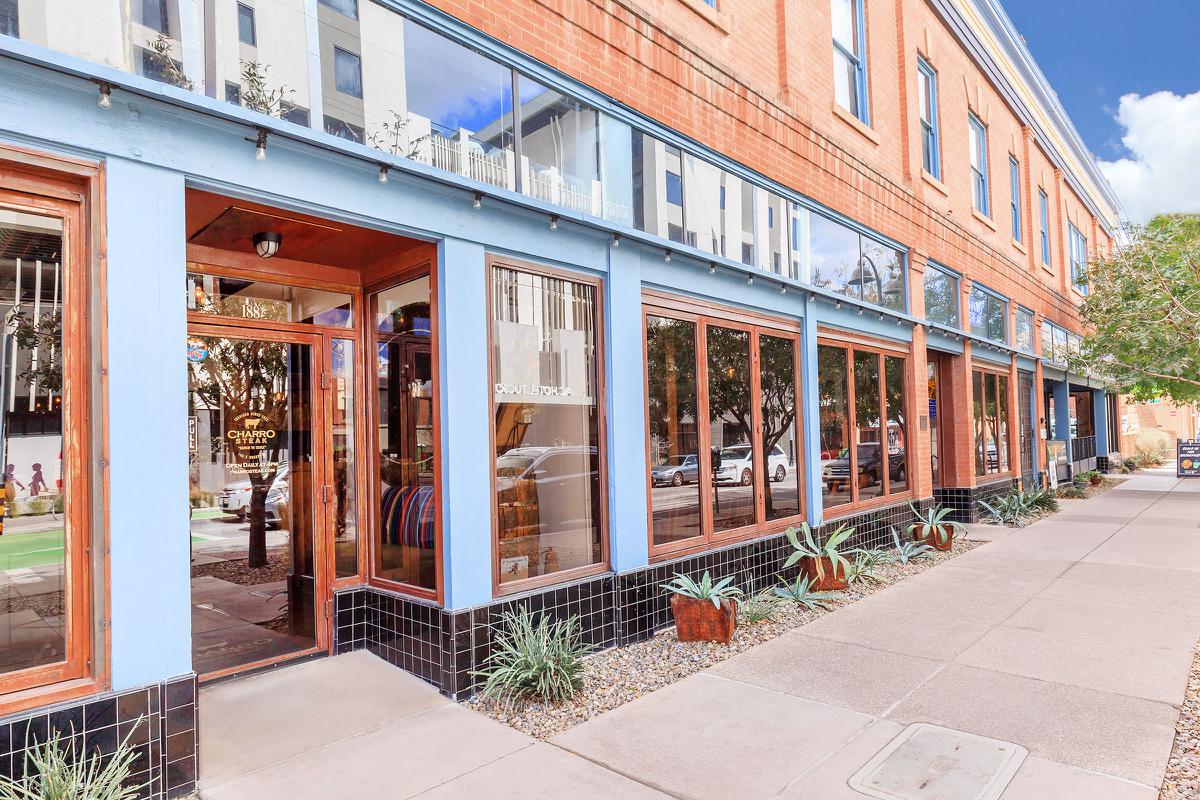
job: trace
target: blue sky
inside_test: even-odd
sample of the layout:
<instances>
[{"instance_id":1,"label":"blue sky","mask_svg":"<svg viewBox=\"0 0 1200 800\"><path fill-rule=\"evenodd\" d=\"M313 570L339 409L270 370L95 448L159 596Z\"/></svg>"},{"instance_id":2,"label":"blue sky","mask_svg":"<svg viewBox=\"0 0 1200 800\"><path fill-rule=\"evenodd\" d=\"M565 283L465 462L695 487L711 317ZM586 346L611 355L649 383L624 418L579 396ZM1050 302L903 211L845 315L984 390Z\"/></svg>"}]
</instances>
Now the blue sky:
<instances>
[{"instance_id":1,"label":"blue sky","mask_svg":"<svg viewBox=\"0 0 1200 800\"><path fill-rule=\"evenodd\" d=\"M1200 68L1196 63L1196 33L1200 28L1200 0L1000 0L1022 36L1123 205L1127 220L1142 224L1156 214L1166 212L1200 212Z\"/></svg>"}]
</instances>

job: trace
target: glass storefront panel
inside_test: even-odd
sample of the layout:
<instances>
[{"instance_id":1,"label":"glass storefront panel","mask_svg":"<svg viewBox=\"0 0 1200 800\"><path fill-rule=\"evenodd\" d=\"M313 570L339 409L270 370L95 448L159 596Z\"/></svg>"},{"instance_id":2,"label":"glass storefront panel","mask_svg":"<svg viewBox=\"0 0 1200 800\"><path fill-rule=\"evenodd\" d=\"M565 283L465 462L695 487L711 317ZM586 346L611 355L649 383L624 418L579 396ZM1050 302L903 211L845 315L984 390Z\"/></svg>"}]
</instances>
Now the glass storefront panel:
<instances>
[{"instance_id":1,"label":"glass storefront panel","mask_svg":"<svg viewBox=\"0 0 1200 800\"><path fill-rule=\"evenodd\" d=\"M375 577L430 590L436 590L437 510L435 492L435 456L437 443L433 429L435 397L431 340L431 297L429 276L423 276L379 292L373 299L374 317L375 382L378 399L376 442L380 493L380 522Z\"/></svg>"},{"instance_id":2,"label":"glass storefront panel","mask_svg":"<svg viewBox=\"0 0 1200 800\"><path fill-rule=\"evenodd\" d=\"M823 216L809 212L810 247L809 282L818 287L856 298L861 297L860 286L850 285L857 271L860 258L859 233Z\"/></svg>"},{"instance_id":3,"label":"glass storefront panel","mask_svg":"<svg viewBox=\"0 0 1200 800\"><path fill-rule=\"evenodd\" d=\"M0 401L3 405L0 444L3 448L4 495L0 500L3 529L0 548L0 674L59 664L68 660L73 621L71 617L73 579L68 566L77 554L67 530L63 425L63 335L65 266L63 262L64 232L61 218L0 209L0 311L7 323L0 339Z\"/></svg>"},{"instance_id":4,"label":"glass storefront panel","mask_svg":"<svg viewBox=\"0 0 1200 800\"><path fill-rule=\"evenodd\" d=\"M906 306L904 294L903 256L899 251L862 236L861 243L862 250L859 268L851 280L851 285L857 285L861 292L862 299L870 303L892 309L902 309Z\"/></svg>"},{"instance_id":5,"label":"glass storefront panel","mask_svg":"<svg viewBox=\"0 0 1200 800\"><path fill-rule=\"evenodd\" d=\"M976 476L985 475L986 451L985 439L986 423L984 415L984 384L983 373L974 370L972 377L972 395Z\"/></svg>"},{"instance_id":6,"label":"glass storefront panel","mask_svg":"<svg viewBox=\"0 0 1200 800\"><path fill-rule=\"evenodd\" d=\"M314 460L313 456L312 353L307 345L213 336L189 336L187 349L191 518L192 667L202 675L304 651L315 646L316 594L314 564Z\"/></svg>"},{"instance_id":7,"label":"glass storefront panel","mask_svg":"<svg viewBox=\"0 0 1200 800\"><path fill-rule=\"evenodd\" d=\"M757 445L752 439L750 353L750 334L745 331L710 325L707 329L708 409L713 468L712 514L714 531L720 531L751 525L755 522L754 477Z\"/></svg>"},{"instance_id":8,"label":"glass storefront panel","mask_svg":"<svg viewBox=\"0 0 1200 800\"><path fill-rule=\"evenodd\" d=\"M522 189L525 194L573 210L597 216L601 213L601 198L599 156L599 128L598 111L524 76L519 76L521 158L523 163Z\"/></svg>"},{"instance_id":9,"label":"glass storefront panel","mask_svg":"<svg viewBox=\"0 0 1200 800\"><path fill-rule=\"evenodd\" d=\"M596 338L596 291L593 285L496 266L492 274L492 363L496 458L496 503L500 585L602 563L601 484Z\"/></svg>"},{"instance_id":10,"label":"glass storefront panel","mask_svg":"<svg viewBox=\"0 0 1200 800\"><path fill-rule=\"evenodd\" d=\"M358 511L356 430L357 410L354 377L355 352L353 339L334 339L332 343L331 383L332 401L330 416L332 426L334 493L334 540L336 577L352 577L358 574Z\"/></svg>"},{"instance_id":11,"label":"glass storefront panel","mask_svg":"<svg viewBox=\"0 0 1200 800\"><path fill-rule=\"evenodd\" d=\"M798 460L802 452L802 444L797 437L795 355L795 343L793 339L760 334L759 340L762 435L762 451L765 464L765 514L767 521L799 515L801 507L801 486L799 478Z\"/></svg>"},{"instance_id":12,"label":"glass storefront panel","mask_svg":"<svg viewBox=\"0 0 1200 800\"><path fill-rule=\"evenodd\" d=\"M959 280L957 276L929 266L925 274L924 284L925 296L925 315L930 321L956 330L960 325L959 299Z\"/></svg>"},{"instance_id":13,"label":"glass storefront panel","mask_svg":"<svg viewBox=\"0 0 1200 800\"><path fill-rule=\"evenodd\" d=\"M683 160L681 151L637 130L631 130L632 152L633 216L636 229L683 244L686 240L684 222Z\"/></svg>"},{"instance_id":14,"label":"glass storefront panel","mask_svg":"<svg viewBox=\"0 0 1200 800\"><path fill-rule=\"evenodd\" d=\"M738 180L717 167L689 154L684 154L684 185L687 233L687 244L703 251L724 256L727 242L726 219L729 186Z\"/></svg>"},{"instance_id":15,"label":"glass storefront panel","mask_svg":"<svg viewBox=\"0 0 1200 800\"><path fill-rule=\"evenodd\" d=\"M887 448L889 487L889 494L901 493L908 490L907 445L907 417L905 383L905 360L892 356L885 356L885 398L887 413Z\"/></svg>"},{"instance_id":16,"label":"glass storefront panel","mask_svg":"<svg viewBox=\"0 0 1200 800\"><path fill-rule=\"evenodd\" d=\"M880 408L881 392L879 354L872 352L854 352L854 384L855 442L857 458L857 484L859 501L872 499L883 495L884 446L881 435L881 412Z\"/></svg>"},{"instance_id":17,"label":"glass storefront panel","mask_svg":"<svg viewBox=\"0 0 1200 800\"><path fill-rule=\"evenodd\" d=\"M261 321L287 322L347 328L354 326L350 295L344 293L206 274L201 271L188 271L187 276L187 310L192 313ZM189 264L190 269L202 269L202 265Z\"/></svg>"},{"instance_id":18,"label":"glass storefront panel","mask_svg":"<svg viewBox=\"0 0 1200 800\"><path fill-rule=\"evenodd\" d=\"M652 529L652 545L665 545L702 535L700 490L701 482L697 417L696 352L696 326L694 322L648 315L646 324L647 346L648 408Z\"/></svg>"},{"instance_id":19,"label":"glass storefront panel","mask_svg":"<svg viewBox=\"0 0 1200 800\"><path fill-rule=\"evenodd\" d=\"M997 378L997 409L995 422L999 472L1008 472L1010 468L1009 439L1009 407L1008 378L1000 374Z\"/></svg>"},{"instance_id":20,"label":"glass storefront panel","mask_svg":"<svg viewBox=\"0 0 1200 800\"><path fill-rule=\"evenodd\" d=\"M827 345L818 345L818 377L821 461L823 485L823 507L829 508L851 502L852 497L851 488L852 484L849 445L849 422L847 364L847 350Z\"/></svg>"}]
</instances>

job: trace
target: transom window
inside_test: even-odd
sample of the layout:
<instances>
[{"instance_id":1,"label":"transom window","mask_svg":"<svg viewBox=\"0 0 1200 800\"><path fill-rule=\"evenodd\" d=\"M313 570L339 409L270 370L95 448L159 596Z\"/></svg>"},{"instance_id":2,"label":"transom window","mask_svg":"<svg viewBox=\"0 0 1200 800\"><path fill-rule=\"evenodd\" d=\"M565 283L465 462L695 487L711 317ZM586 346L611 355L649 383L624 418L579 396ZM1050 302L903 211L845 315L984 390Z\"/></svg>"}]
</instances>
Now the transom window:
<instances>
[{"instance_id":1,"label":"transom window","mask_svg":"<svg viewBox=\"0 0 1200 800\"><path fill-rule=\"evenodd\" d=\"M1086 282L1087 260L1087 240L1081 231L1073 224L1069 224L1069 239L1071 274L1073 285L1083 293L1087 295L1088 289Z\"/></svg>"},{"instance_id":2,"label":"transom window","mask_svg":"<svg viewBox=\"0 0 1200 800\"><path fill-rule=\"evenodd\" d=\"M969 296L969 314L970 330L972 334L991 341L1003 344L1007 342L1007 327L1008 301L978 285L972 285Z\"/></svg>"},{"instance_id":3,"label":"transom window","mask_svg":"<svg viewBox=\"0 0 1200 800\"><path fill-rule=\"evenodd\" d=\"M1015 343L1018 349L1031 354L1034 350L1033 330L1034 326L1034 313L1030 310L1019 306L1016 311L1015 334Z\"/></svg>"},{"instance_id":4,"label":"transom window","mask_svg":"<svg viewBox=\"0 0 1200 800\"><path fill-rule=\"evenodd\" d=\"M924 285L925 295L925 317L931 321L947 327L956 329L960 327L960 280L957 275L930 263L926 268Z\"/></svg>"}]
</instances>

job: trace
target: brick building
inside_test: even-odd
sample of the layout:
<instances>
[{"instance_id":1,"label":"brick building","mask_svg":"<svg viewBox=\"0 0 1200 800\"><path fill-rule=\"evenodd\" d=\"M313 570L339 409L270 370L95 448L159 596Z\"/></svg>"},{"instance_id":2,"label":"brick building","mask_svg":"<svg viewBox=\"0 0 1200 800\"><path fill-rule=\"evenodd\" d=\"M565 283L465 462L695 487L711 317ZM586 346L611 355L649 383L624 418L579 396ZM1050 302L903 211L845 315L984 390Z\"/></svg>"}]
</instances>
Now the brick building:
<instances>
[{"instance_id":1,"label":"brick building","mask_svg":"<svg viewBox=\"0 0 1200 800\"><path fill-rule=\"evenodd\" d=\"M711 570L763 585L774 580L787 553L782 530L799 522L853 524L859 544L881 543L919 507L942 502L970 520L981 497L1108 463L1118 441L1114 398L1064 365L1079 336L1077 277L1113 246L1122 210L997 0L576 0L564 3L391 0L0 0L0 387L6 492L0 583L9 601L0 628L0 740L13 743L0 771L20 769L25 731L73 730L104 753L131 726L148 795L180 796L196 783L196 685L315 654L367 649L458 697L470 692L500 612L515 605L581 618L589 642L619 646L671 623L659 584L673 573Z\"/></svg>"}]
</instances>

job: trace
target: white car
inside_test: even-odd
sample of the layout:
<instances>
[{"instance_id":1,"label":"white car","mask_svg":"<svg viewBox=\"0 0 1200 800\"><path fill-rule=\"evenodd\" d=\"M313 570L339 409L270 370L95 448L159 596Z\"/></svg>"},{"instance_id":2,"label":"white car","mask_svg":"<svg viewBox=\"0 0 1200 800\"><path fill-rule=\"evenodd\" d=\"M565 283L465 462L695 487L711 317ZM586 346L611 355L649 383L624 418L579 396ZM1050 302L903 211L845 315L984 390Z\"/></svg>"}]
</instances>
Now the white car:
<instances>
[{"instance_id":1,"label":"white car","mask_svg":"<svg viewBox=\"0 0 1200 800\"><path fill-rule=\"evenodd\" d=\"M244 519L248 513L252 490L252 485L249 479L228 484L216 499L218 507L225 513L235 515L240 519ZM281 467L266 497L266 515L268 524L277 524L279 520L276 510L278 504L287 502L288 486L288 471L286 467Z\"/></svg>"},{"instance_id":2,"label":"white car","mask_svg":"<svg viewBox=\"0 0 1200 800\"><path fill-rule=\"evenodd\" d=\"M745 486L750 485L753 479L752 450L749 444L740 444L722 448L721 453L721 466L714 471L714 482L721 484L739 484ZM767 457L768 476L775 482L783 482L791 468L790 460L779 446L774 446Z\"/></svg>"}]
</instances>

